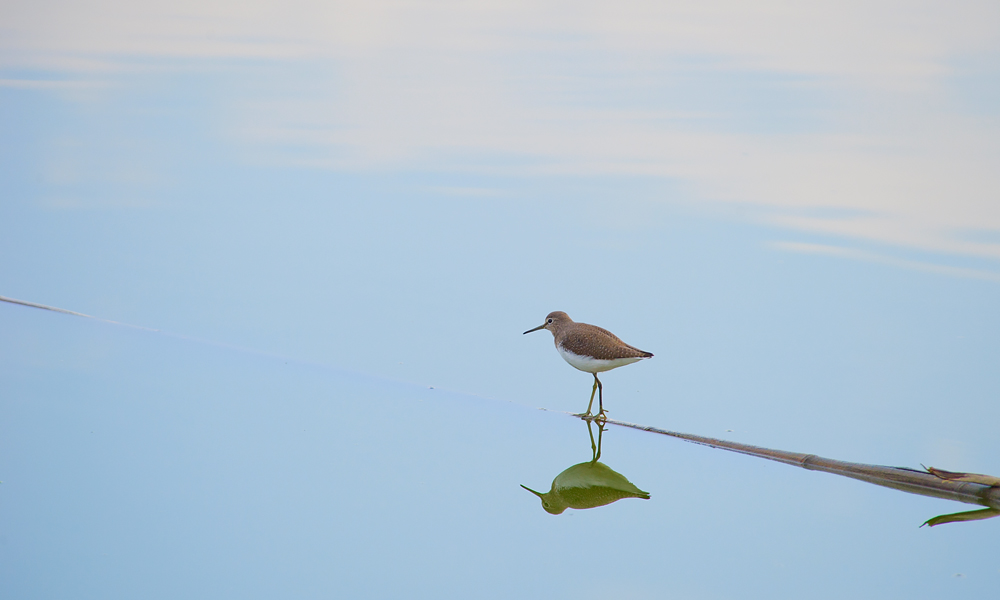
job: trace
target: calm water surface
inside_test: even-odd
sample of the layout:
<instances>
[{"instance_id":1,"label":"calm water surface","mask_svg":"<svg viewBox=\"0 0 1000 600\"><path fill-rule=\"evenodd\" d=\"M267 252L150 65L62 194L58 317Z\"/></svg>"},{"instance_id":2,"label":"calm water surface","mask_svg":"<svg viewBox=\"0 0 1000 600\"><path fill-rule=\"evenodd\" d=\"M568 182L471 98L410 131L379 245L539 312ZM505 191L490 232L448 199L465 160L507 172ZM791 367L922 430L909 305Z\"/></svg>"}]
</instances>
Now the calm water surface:
<instances>
[{"instance_id":1,"label":"calm water surface","mask_svg":"<svg viewBox=\"0 0 1000 600\"><path fill-rule=\"evenodd\" d=\"M593 379L562 362L547 334L520 335L554 309L609 329L656 357L602 376L611 419L846 461L1000 475L1000 272L996 29L990 8L900 15L892 7L855 14L838 4L808 12L749 12L737 5L656 8L633 2L614 12L552 4L466 8L377 3L318 5L306 1L281 7L210 2L201 7L25 6L6 15L0 70L0 295L110 319L117 323L0 303L0 598L420 598L465 597L779 598L992 597L1000 581L995 549L1000 518L921 527L930 518L980 507L902 492L610 424L603 433L597 468L587 424L567 414L584 410ZM555 482L563 512L553 516L526 487L545 494Z\"/></svg>"}]
</instances>

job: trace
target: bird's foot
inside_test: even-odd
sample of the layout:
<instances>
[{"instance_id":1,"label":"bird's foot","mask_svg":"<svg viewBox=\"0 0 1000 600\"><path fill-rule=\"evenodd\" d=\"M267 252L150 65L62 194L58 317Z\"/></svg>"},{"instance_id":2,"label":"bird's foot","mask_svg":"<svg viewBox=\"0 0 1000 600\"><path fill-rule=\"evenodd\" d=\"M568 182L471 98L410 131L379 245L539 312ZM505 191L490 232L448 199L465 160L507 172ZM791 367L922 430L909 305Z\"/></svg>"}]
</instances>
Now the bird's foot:
<instances>
[{"instance_id":1,"label":"bird's foot","mask_svg":"<svg viewBox=\"0 0 1000 600\"><path fill-rule=\"evenodd\" d=\"M604 424L607 420L607 412L609 412L605 410L601 410L596 416L592 417L594 421L597 421Z\"/></svg>"},{"instance_id":2,"label":"bird's foot","mask_svg":"<svg viewBox=\"0 0 1000 600\"><path fill-rule=\"evenodd\" d=\"M588 411L584 413L574 413L573 416L575 416L584 420L590 421L594 419L596 417L589 411Z\"/></svg>"}]
</instances>

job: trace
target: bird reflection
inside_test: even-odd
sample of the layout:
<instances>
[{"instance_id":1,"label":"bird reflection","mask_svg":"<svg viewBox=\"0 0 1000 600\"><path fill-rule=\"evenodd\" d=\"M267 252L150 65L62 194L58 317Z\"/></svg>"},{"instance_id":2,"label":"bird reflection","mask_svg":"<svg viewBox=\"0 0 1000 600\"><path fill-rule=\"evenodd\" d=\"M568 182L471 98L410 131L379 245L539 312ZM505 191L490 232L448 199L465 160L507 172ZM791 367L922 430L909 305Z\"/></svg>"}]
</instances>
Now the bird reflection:
<instances>
[{"instance_id":1,"label":"bird reflection","mask_svg":"<svg viewBox=\"0 0 1000 600\"><path fill-rule=\"evenodd\" d=\"M522 485L522 487L540 498L544 510L551 514L561 514L566 508L585 509L603 506L624 498L634 498L649 499L650 495L636 487L625 477L599 461L601 454L601 445L605 423L596 422L599 429L596 444L592 430L593 426L592 421L586 420L591 443L592 459L569 467L559 474L553 481L549 492L541 493Z\"/></svg>"}]
</instances>

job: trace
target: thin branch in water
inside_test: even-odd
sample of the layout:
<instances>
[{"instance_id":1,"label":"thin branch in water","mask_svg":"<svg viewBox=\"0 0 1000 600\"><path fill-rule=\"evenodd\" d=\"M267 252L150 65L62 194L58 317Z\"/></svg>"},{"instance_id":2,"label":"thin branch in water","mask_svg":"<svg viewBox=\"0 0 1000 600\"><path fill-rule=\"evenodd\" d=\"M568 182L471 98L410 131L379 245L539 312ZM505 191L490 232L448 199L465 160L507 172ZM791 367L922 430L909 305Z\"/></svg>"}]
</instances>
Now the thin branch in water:
<instances>
[{"instance_id":1,"label":"thin branch in water","mask_svg":"<svg viewBox=\"0 0 1000 600\"><path fill-rule=\"evenodd\" d=\"M22 300L0 296L0 301L64 314L72 315L104 322L147 331L159 332L161 330L119 322L65 309Z\"/></svg>"},{"instance_id":2,"label":"thin branch in water","mask_svg":"<svg viewBox=\"0 0 1000 600\"><path fill-rule=\"evenodd\" d=\"M925 525L933 526L945 523L986 519L1000 515L1000 478L986 475L952 472L929 467L924 471L902 467L893 467L840 461L809 454L765 448L731 441L672 431L615 420L606 420L611 424L673 437L694 443L766 459L810 470L826 472L909 493L989 507L987 509L939 516L927 521Z\"/></svg>"}]
</instances>

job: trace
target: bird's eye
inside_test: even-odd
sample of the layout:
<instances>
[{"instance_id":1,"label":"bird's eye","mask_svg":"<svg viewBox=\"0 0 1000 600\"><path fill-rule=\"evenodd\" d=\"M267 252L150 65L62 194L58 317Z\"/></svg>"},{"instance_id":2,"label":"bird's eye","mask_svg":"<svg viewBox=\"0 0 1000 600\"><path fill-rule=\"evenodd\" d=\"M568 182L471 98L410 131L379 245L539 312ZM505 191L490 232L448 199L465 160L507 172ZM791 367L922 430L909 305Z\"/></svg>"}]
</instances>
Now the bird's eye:
<instances>
[{"instance_id":1,"label":"bird's eye","mask_svg":"<svg viewBox=\"0 0 1000 600\"><path fill-rule=\"evenodd\" d=\"M553 319L549 318L548 320L547 318L547 323L551 324L553 321Z\"/></svg>"}]
</instances>

